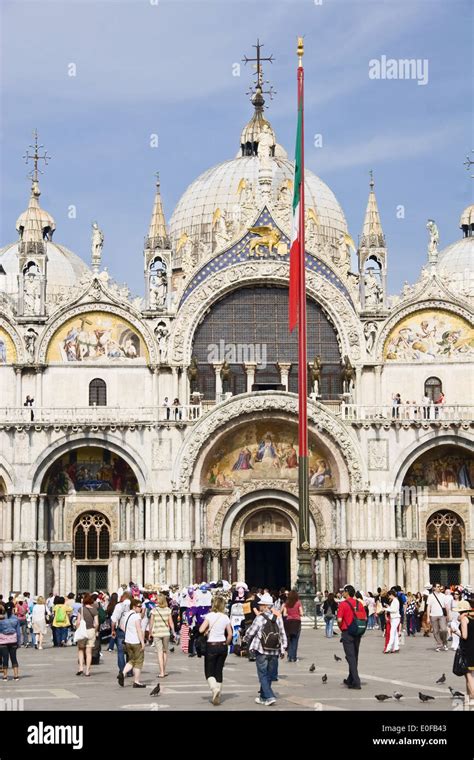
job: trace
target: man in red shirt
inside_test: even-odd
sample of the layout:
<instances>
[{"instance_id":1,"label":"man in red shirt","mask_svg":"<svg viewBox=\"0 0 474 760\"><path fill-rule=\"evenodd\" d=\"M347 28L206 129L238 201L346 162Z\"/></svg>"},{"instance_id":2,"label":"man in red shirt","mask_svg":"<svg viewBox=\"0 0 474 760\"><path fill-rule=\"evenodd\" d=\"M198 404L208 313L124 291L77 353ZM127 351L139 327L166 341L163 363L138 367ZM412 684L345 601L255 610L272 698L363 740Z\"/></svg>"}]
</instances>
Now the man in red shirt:
<instances>
[{"instance_id":1,"label":"man in red shirt","mask_svg":"<svg viewBox=\"0 0 474 760\"><path fill-rule=\"evenodd\" d=\"M339 604L337 612L337 620L341 633L341 639L346 657L349 667L349 676L344 681L348 688L360 690L361 688L360 678L358 672L358 658L361 636L352 636L347 630L354 618L354 611L356 606L355 591L354 587L350 585L346 585L342 591L344 601Z\"/></svg>"}]
</instances>

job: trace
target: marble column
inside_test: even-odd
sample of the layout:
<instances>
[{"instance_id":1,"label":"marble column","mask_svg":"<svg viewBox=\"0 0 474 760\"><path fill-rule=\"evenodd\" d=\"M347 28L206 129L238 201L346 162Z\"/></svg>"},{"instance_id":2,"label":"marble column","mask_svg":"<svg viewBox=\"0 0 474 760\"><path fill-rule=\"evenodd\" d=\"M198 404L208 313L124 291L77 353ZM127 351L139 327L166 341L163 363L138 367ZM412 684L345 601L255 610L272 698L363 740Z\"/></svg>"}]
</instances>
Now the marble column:
<instances>
[{"instance_id":1,"label":"marble column","mask_svg":"<svg viewBox=\"0 0 474 760\"><path fill-rule=\"evenodd\" d=\"M327 590L330 592L336 591L333 584L334 576L334 570L333 553L330 549L326 554L327 560L327 565L326 582Z\"/></svg>"},{"instance_id":2,"label":"marble column","mask_svg":"<svg viewBox=\"0 0 474 760\"><path fill-rule=\"evenodd\" d=\"M340 571L339 558L337 551L332 551L331 553L333 569L332 582L332 587L334 592L338 591L340 587L339 582Z\"/></svg>"},{"instance_id":3,"label":"marble column","mask_svg":"<svg viewBox=\"0 0 474 760\"><path fill-rule=\"evenodd\" d=\"M16 382L16 395L15 406L18 408L22 408L22 372L21 368L15 368Z\"/></svg>"},{"instance_id":4,"label":"marble column","mask_svg":"<svg viewBox=\"0 0 474 760\"><path fill-rule=\"evenodd\" d=\"M37 557L37 594L42 596L47 597L48 593L45 586L46 585L45 574L45 552L40 552Z\"/></svg>"},{"instance_id":5,"label":"marble column","mask_svg":"<svg viewBox=\"0 0 474 760\"><path fill-rule=\"evenodd\" d=\"M191 511L190 498L189 494L185 494L183 498L182 505L182 531L183 539L187 541L191 538L190 525L190 513Z\"/></svg>"},{"instance_id":6,"label":"marble column","mask_svg":"<svg viewBox=\"0 0 474 760\"><path fill-rule=\"evenodd\" d=\"M162 584L168 580L166 577L166 551L160 551L158 555L158 565L159 569L158 576L158 582Z\"/></svg>"},{"instance_id":7,"label":"marble column","mask_svg":"<svg viewBox=\"0 0 474 760\"><path fill-rule=\"evenodd\" d=\"M214 363L213 365L215 373L216 398L216 401L220 401L222 393L223 393L222 388L222 381L220 373L222 368L222 363Z\"/></svg>"},{"instance_id":8,"label":"marble column","mask_svg":"<svg viewBox=\"0 0 474 760\"><path fill-rule=\"evenodd\" d=\"M412 551L404 551L405 577L405 584L404 589L407 591L412 591L414 594L418 590L414 583L415 578L413 574L412 559Z\"/></svg>"},{"instance_id":9,"label":"marble column","mask_svg":"<svg viewBox=\"0 0 474 760\"><path fill-rule=\"evenodd\" d=\"M221 559L222 569L222 580L229 580L229 555L230 553L228 549L224 549L221 553L222 561Z\"/></svg>"},{"instance_id":10,"label":"marble column","mask_svg":"<svg viewBox=\"0 0 474 760\"><path fill-rule=\"evenodd\" d=\"M396 555L394 551L389 551L388 556L388 584L389 588L397 584L396 575Z\"/></svg>"},{"instance_id":11,"label":"marble column","mask_svg":"<svg viewBox=\"0 0 474 760\"><path fill-rule=\"evenodd\" d=\"M357 589L361 589L361 554L359 550L353 551L354 559L354 583Z\"/></svg>"},{"instance_id":12,"label":"marble column","mask_svg":"<svg viewBox=\"0 0 474 760\"><path fill-rule=\"evenodd\" d=\"M418 590L422 591L425 585L428 581L428 575L425 581L424 557L424 552L418 551L416 554L417 558L418 568Z\"/></svg>"},{"instance_id":13,"label":"marble column","mask_svg":"<svg viewBox=\"0 0 474 760\"><path fill-rule=\"evenodd\" d=\"M65 555L65 592L68 593L72 592L75 588L76 583L73 583L72 572L73 568L72 561L72 555L69 551Z\"/></svg>"},{"instance_id":14,"label":"marble column","mask_svg":"<svg viewBox=\"0 0 474 760\"><path fill-rule=\"evenodd\" d=\"M39 542L45 541L45 501L46 497L43 493L39 497L38 510L37 533L37 538ZM41 590L39 593L42 594Z\"/></svg>"},{"instance_id":15,"label":"marble column","mask_svg":"<svg viewBox=\"0 0 474 760\"><path fill-rule=\"evenodd\" d=\"M341 495L340 500L340 542L343 546L347 546L347 506L346 508L347 496L345 495Z\"/></svg>"},{"instance_id":16,"label":"marble column","mask_svg":"<svg viewBox=\"0 0 474 760\"><path fill-rule=\"evenodd\" d=\"M396 537L399 538L403 537L402 509L402 504L401 506L400 498L397 496L394 501L395 505L396 534Z\"/></svg>"},{"instance_id":17,"label":"marble column","mask_svg":"<svg viewBox=\"0 0 474 760\"><path fill-rule=\"evenodd\" d=\"M289 376L289 372L291 368L291 363L285 362L278 362L277 366L278 366L280 373L280 382L284 387L285 391L288 391Z\"/></svg>"},{"instance_id":18,"label":"marble column","mask_svg":"<svg viewBox=\"0 0 474 760\"><path fill-rule=\"evenodd\" d=\"M405 575L404 558L403 551L399 551L397 554L397 584L403 588L401 589L406 588L405 579Z\"/></svg>"},{"instance_id":19,"label":"marble column","mask_svg":"<svg viewBox=\"0 0 474 760\"><path fill-rule=\"evenodd\" d=\"M384 551L377 551L377 586L382 588L385 582L384 573Z\"/></svg>"},{"instance_id":20,"label":"marble column","mask_svg":"<svg viewBox=\"0 0 474 760\"><path fill-rule=\"evenodd\" d=\"M372 552L367 550L365 554L366 564L366 569L365 586L364 590L374 592L377 590L373 588L373 571Z\"/></svg>"},{"instance_id":21,"label":"marble column","mask_svg":"<svg viewBox=\"0 0 474 760\"><path fill-rule=\"evenodd\" d=\"M144 584L152 584L155 582L154 575L154 551L146 551L145 556L145 567Z\"/></svg>"},{"instance_id":22,"label":"marble column","mask_svg":"<svg viewBox=\"0 0 474 760\"><path fill-rule=\"evenodd\" d=\"M132 557L130 551L126 551L124 554L124 567L125 577L123 581L124 583L128 584L130 580L134 580L136 583L136 579L132 575Z\"/></svg>"},{"instance_id":23,"label":"marble column","mask_svg":"<svg viewBox=\"0 0 474 760\"><path fill-rule=\"evenodd\" d=\"M203 578L203 552L198 550L194 555L194 581L197 583L201 583Z\"/></svg>"},{"instance_id":24,"label":"marble column","mask_svg":"<svg viewBox=\"0 0 474 760\"><path fill-rule=\"evenodd\" d=\"M338 587L342 587L348 582L347 575L347 560L348 550L339 550L338 555L339 553L339 582L340 586Z\"/></svg>"},{"instance_id":25,"label":"marble column","mask_svg":"<svg viewBox=\"0 0 474 760\"><path fill-rule=\"evenodd\" d=\"M13 578L12 582L13 590L17 592L22 593L23 589L21 589L21 553L17 552L13 552Z\"/></svg>"},{"instance_id":26,"label":"marble column","mask_svg":"<svg viewBox=\"0 0 474 760\"><path fill-rule=\"evenodd\" d=\"M325 590L327 590L327 584L326 561L326 553L323 551L319 553L320 580L320 584L319 589L315 590L320 590L324 593Z\"/></svg>"},{"instance_id":27,"label":"marble column","mask_svg":"<svg viewBox=\"0 0 474 760\"><path fill-rule=\"evenodd\" d=\"M53 552L52 557L53 581L53 590L55 594L60 594L61 591L60 586L60 578L59 574L60 566L60 557L58 552Z\"/></svg>"},{"instance_id":28,"label":"marble column","mask_svg":"<svg viewBox=\"0 0 474 760\"><path fill-rule=\"evenodd\" d=\"M4 505L3 538L6 541L11 541L13 533L12 532L12 526L13 504L13 497L7 495L4 499Z\"/></svg>"},{"instance_id":29,"label":"marble column","mask_svg":"<svg viewBox=\"0 0 474 760\"><path fill-rule=\"evenodd\" d=\"M247 379L247 393L252 393L252 386L254 385L255 381L256 366L256 362L249 362L244 364L244 368L246 373Z\"/></svg>"},{"instance_id":30,"label":"marble column","mask_svg":"<svg viewBox=\"0 0 474 760\"><path fill-rule=\"evenodd\" d=\"M12 582L12 553L6 552L3 557L2 563L3 573L3 587L2 589L4 597L4 600L7 599L13 589Z\"/></svg>"},{"instance_id":31,"label":"marble column","mask_svg":"<svg viewBox=\"0 0 474 760\"><path fill-rule=\"evenodd\" d=\"M211 582L217 582L221 578L220 563L220 550L212 549L212 573Z\"/></svg>"},{"instance_id":32,"label":"marble column","mask_svg":"<svg viewBox=\"0 0 474 760\"><path fill-rule=\"evenodd\" d=\"M231 549L231 583L238 581L238 566L239 550L235 549Z\"/></svg>"},{"instance_id":33,"label":"marble column","mask_svg":"<svg viewBox=\"0 0 474 760\"><path fill-rule=\"evenodd\" d=\"M178 584L178 556L176 551L171 551L171 573L170 584Z\"/></svg>"},{"instance_id":34,"label":"marble column","mask_svg":"<svg viewBox=\"0 0 474 760\"><path fill-rule=\"evenodd\" d=\"M153 537L152 526L152 498L150 494L146 494L143 498L145 503L144 506L144 539L148 540Z\"/></svg>"},{"instance_id":35,"label":"marble column","mask_svg":"<svg viewBox=\"0 0 474 760\"><path fill-rule=\"evenodd\" d=\"M388 499L390 507L389 515L390 521L390 526L389 539L395 539L398 535L397 531L396 522L396 500L395 496L389 496Z\"/></svg>"},{"instance_id":36,"label":"marble column","mask_svg":"<svg viewBox=\"0 0 474 760\"><path fill-rule=\"evenodd\" d=\"M182 560L182 582L184 586L189 586L192 580L191 576L190 565L191 553L188 551L183 551Z\"/></svg>"},{"instance_id":37,"label":"marble column","mask_svg":"<svg viewBox=\"0 0 474 760\"><path fill-rule=\"evenodd\" d=\"M21 496L14 496L13 521L13 541L18 543L21 539L21 513L22 501Z\"/></svg>"},{"instance_id":38,"label":"marble column","mask_svg":"<svg viewBox=\"0 0 474 760\"><path fill-rule=\"evenodd\" d=\"M193 494L193 532L191 536L194 540L196 548L201 547L201 542L202 540L201 535L202 531L201 520L201 498L199 494Z\"/></svg>"},{"instance_id":39,"label":"marble column","mask_svg":"<svg viewBox=\"0 0 474 760\"><path fill-rule=\"evenodd\" d=\"M119 574L119 553L116 551L112 551L112 568L111 573L112 571L111 586L113 592L118 588L121 581Z\"/></svg>"},{"instance_id":40,"label":"marble column","mask_svg":"<svg viewBox=\"0 0 474 760\"><path fill-rule=\"evenodd\" d=\"M59 592L63 597L68 593L66 590L65 567L65 561L64 554L60 552L59 559L59 586L60 590Z\"/></svg>"},{"instance_id":41,"label":"marble column","mask_svg":"<svg viewBox=\"0 0 474 760\"><path fill-rule=\"evenodd\" d=\"M176 538L181 541L183 537L183 513L182 515L183 496L180 494L175 497L176 524Z\"/></svg>"},{"instance_id":42,"label":"marble column","mask_svg":"<svg viewBox=\"0 0 474 760\"><path fill-rule=\"evenodd\" d=\"M30 496L30 513L28 522L27 526L27 530L28 540L35 541L36 539L37 523L37 519L38 497L35 493Z\"/></svg>"}]
</instances>

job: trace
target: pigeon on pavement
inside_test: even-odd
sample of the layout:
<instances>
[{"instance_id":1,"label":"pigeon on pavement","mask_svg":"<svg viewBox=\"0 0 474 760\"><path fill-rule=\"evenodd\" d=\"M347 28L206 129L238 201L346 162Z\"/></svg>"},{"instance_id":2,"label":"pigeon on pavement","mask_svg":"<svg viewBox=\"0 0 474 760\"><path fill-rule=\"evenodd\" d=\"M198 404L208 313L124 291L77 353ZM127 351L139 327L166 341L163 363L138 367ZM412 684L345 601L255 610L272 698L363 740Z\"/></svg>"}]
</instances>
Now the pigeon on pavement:
<instances>
[{"instance_id":1,"label":"pigeon on pavement","mask_svg":"<svg viewBox=\"0 0 474 760\"><path fill-rule=\"evenodd\" d=\"M309 669L309 672L314 672L316 669L314 662L313 665L312 663Z\"/></svg>"},{"instance_id":2,"label":"pigeon on pavement","mask_svg":"<svg viewBox=\"0 0 474 760\"><path fill-rule=\"evenodd\" d=\"M384 701L392 698L391 696L383 694L378 694L380 695L375 695L375 698L379 701L384 702Z\"/></svg>"},{"instance_id":3,"label":"pigeon on pavement","mask_svg":"<svg viewBox=\"0 0 474 760\"><path fill-rule=\"evenodd\" d=\"M322 677L322 683L325 684L327 683L328 679L327 674L324 674Z\"/></svg>"},{"instance_id":4,"label":"pigeon on pavement","mask_svg":"<svg viewBox=\"0 0 474 760\"><path fill-rule=\"evenodd\" d=\"M448 686L449 689L453 698L463 698L464 700L464 694L456 690L453 690L452 687Z\"/></svg>"},{"instance_id":5,"label":"pigeon on pavement","mask_svg":"<svg viewBox=\"0 0 474 760\"><path fill-rule=\"evenodd\" d=\"M160 692L160 686L159 682L155 688L154 688L150 694L150 696L157 696Z\"/></svg>"},{"instance_id":6,"label":"pigeon on pavement","mask_svg":"<svg viewBox=\"0 0 474 760\"><path fill-rule=\"evenodd\" d=\"M336 662L338 662L342 661L342 658L338 657L335 653L334 655L334 658Z\"/></svg>"},{"instance_id":7,"label":"pigeon on pavement","mask_svg":"<svg viewBox=\"0 0 474 760\"><path fill-rule=\"evenodd\" d=\"M393 696L398 702L403 696L403 694L399 692L395 692L394 691Z\"/></svg>"},{"instance_id":8,"label":"pigeon on pavement","mask_svg":"<svg viewBox=\"0 0 474 760\"><path fill-rule=\"evenodd\" d=\"M430 695L426 695L421 692L419 692L419 697L420 701L425 702L430 701L428 700L433 700L436 698Z\"/></svg>"},{"instance_id":9,"label":"pigeon on pavement","mask_svg":"<svg viewBox=\"0 0 474 760\"><path fill-rule=\"evenodd\" d=\"M438 680L436 680L436 684L441 684L445 682L446 681L446 677L444 672Z\"/></svg>"}]
</instances>

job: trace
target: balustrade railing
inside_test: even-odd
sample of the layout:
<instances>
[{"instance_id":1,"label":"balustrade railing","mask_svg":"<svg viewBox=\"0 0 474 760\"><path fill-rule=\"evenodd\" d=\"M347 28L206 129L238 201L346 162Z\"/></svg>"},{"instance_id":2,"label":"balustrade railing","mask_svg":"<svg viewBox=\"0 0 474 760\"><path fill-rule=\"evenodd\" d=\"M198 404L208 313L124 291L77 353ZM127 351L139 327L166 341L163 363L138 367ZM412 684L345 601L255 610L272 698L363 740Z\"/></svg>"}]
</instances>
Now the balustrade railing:
<instances>
[{"instance_id":1,"label":"balustrade railing","mask_svg":"<svg viewBox=\"0 0 474 760\"><path fill-rule=\"evenodd\" d=\"M378 421L395 423L404 422L426 422L449 421L470 421L474 419L474 404L429 404L425 405L421 404L379 405L362 405L341 403L341 415L344 420L351 421Z\"/></svg>"},{"instance_id":2,"label":"balustrade railing","mask_svg":"<svg viewBox=\"0 0 474 760\"><path fill-rule=\"evenodd\" d=\"M48 424L58 423L79 424L123 424L163 422L177 423L194 421L200 418L203 413L202 405L180 405L167 407L163 406L134 408L102 406L54 408L50 407L0 407L0 423L25 423Z\"/></svg>"}]
</instances>

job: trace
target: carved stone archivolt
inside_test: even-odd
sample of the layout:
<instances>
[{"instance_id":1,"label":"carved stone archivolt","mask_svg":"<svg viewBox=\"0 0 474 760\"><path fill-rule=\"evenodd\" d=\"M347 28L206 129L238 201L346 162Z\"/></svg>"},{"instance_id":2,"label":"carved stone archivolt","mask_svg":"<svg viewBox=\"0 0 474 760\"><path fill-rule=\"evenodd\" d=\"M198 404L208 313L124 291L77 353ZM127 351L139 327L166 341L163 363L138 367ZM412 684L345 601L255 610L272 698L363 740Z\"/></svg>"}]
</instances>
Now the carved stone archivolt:
<instances>
[{"instance_id":1,"label":"carved stone archivolt","mask_svg":"<svg viewBox=\"0 0 474 760\"><path fill-rule=\"evenodd\" d=\"M178 488L185 490L189 485L200 450L212 437L219 428L228 427L229 422L244 415L261 412L268 416L272 411L288 413L297 417L298 411L298 401L296 396L275 392L262 392L258 394L244 394L220 404L211 412L203 417L190 431L176 457L172 479ZM326 433L332 440L333 444L341 453L347 465L351 488L358 489L362 482L362 467L363 457L358 444L347 427L330 413L321 405L308 400L308 421L316 426L321 433Z\"/></svg>"},{"instance_id":2,"label":"carved stone archivolt","mask_svg":"<svg viewBox=\"0 0 474 760\"><path fill-rule=\"evenodd\" d=\"M393 328L403 319L408 316L421 310L429 309L438 310L445 310L463 318L472 324L472 313L459 302L431 298L428 300L421 300L411 301L395 311L386 322L380 331L376 341L375 356L375 361L379 362L383 362L383 355L384 345ZM469 356L464 359L460 356L456 358L456 362L470 362ZM440 355L435 358L437 362L444 361ZM390 364L397 363L390 360ZM448 358L446 361L453 361Z\"/></svg>"},{"instance_id":3,"label":"carved stone archivolt","mask_svg":"<svg viewBox=\"0 0 474 760\"><path fill-rule=\"evenodd\" d=\"M156 344L144 321L131 311L121 308L117 305L103 302L99 304L90 301L86 303L82 303L74 308L69 308L62 310L48 327L41 337L38 353L38 360L41 364L46 362L46 356L50 340L63 323L75 316L94 311L106 312L122 318L135 327L137 331L142 337L147 347L149 354L149 361L152 364L157 362L157 355Z\"/></svg>"},{"instance_id":4,"label":"carved stone archivolt","mask_svg":"<svg viewBox=\"0 0 474 760\"><path fill-rule=\"evenodd\" d=\"M278 501L278 497L271 496L276 502L272 509L283 512L289 519L291 524L295 524L298 518L297 506L298 492L298 486L294 483L287 483L283 484L277 480L263 480L244 484L238 491L231 494L222 504L214 518L212 535L214 546L220 546L222 541L222 531L225 518L231 508L245 496L255 494L257 498L244 505L242 512L232 526L232 537L240 535L242 523L253 512L261 511L263 507L259 497L268 504L268 492L281 492L282 498L289 493L294 497L294 510L282 501ZM310 496L310 511L315 527L318 546L325 545L326 531L324 520L315 498ZM232 546L238 548L238 541L232 541Z\"/></svg>"},{"instance_id":5,"label":"carved stone archivolt","mask_svg":"<svg viewBox=\"0 0 474 760\"><path fill-rule=\"evenodd\" d=\"M256 261L236 265L226 270L217 272L208 278L193 291L180 310L170 339L169 354L176 363L190 363L192 343L195 330L207 310L219 299L239 286L251 285L272 284L288 287L288 264L272 260ZM307 295L320 304L335 327L338 335L342 355L347 354L351 360L358 362L361 357L361 347L365 343L361 324L351 304L338 288L309 270L307 276Z\"/></svg>"}]
</instances>

